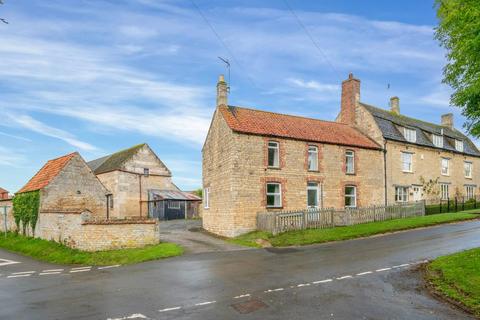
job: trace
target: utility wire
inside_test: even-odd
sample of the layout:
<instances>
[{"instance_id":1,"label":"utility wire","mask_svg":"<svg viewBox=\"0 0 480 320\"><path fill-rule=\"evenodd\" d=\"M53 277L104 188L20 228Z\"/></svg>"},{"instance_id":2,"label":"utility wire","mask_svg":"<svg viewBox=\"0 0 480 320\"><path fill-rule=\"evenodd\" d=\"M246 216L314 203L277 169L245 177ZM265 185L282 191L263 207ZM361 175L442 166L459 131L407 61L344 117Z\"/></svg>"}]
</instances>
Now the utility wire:
<instances>
[{"instance_id":1,"label":"utility wire","mask_svg":"<svg viewBox=\"0 0 480 320\"><path fill-rule=\"evenodd\" d=\"M195 2L194 0L190 0L192 4L208 26L219 41L228 53L233 59L233 60L240 68L240 70L246 70L243 65L236 57L234 53L220 36L208 19L203 13L199 7ZM251 76L247 73L246 72L247 77L252 84L254 86L258 88Z\"/></svg>"},{"instance_id":2,"label":"utility wire","mask_svg":"<svg viewBox=\"0 0 480 320\"><path fill-rule=\"evenodd\" d=\"M302 22L289 3L288 0L284 0L285 3L287 7L291 13L295 18L310 40L319 52L323 58L329 65L334 72L339 78L341 80L342 78L340 74L333 64L332 64L328 58L328 57L314 39L313 37L307 28Z\"/></svg>"}]
</instances>

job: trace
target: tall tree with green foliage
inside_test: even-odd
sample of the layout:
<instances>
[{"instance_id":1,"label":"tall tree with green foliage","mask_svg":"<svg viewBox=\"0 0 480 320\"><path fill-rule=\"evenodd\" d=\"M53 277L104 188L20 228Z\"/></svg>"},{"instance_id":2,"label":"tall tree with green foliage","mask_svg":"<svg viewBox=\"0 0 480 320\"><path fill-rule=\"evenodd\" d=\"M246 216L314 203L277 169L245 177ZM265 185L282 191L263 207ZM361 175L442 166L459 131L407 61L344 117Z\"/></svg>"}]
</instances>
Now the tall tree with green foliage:
<instances>
[{"instance_id":1,"label":"tall tree with green foliage","mask_svg":"<svg viewBox=\"0 0 480 320\"><path fill-rule=\"evenodd\" d=\"M480 137L480 0L436 0L437 16L439 20L439 24L436 30L436 37L447 51L447 58L448 62L444 69L444 82L452 87L455 90L451 97L451 104L462 108L462 113L467 119L465 126L470 133L475 136Z\"/></svg>"}]
</instances>

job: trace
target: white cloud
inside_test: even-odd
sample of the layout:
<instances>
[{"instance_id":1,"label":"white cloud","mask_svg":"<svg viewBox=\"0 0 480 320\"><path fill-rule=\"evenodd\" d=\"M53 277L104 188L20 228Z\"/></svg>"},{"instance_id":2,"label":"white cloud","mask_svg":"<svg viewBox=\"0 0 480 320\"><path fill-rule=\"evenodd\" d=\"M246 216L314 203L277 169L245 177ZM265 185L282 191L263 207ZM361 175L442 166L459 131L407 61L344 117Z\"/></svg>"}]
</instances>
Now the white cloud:
<instances>
[{"instance_id":1,"label":"white cloud","mask_svg":"<svg viewBox=\"0 0 480 320\"><path fill-rule=\"evenodd\" d=\"M321 92L333 92L338 93L340 88L340 86L335 84L328 84L322 83L312 80L306 81L301 79L293 78L286 79L289 83L294 85L300 88L309 89Z\"/></svg>"},{"instance_id":2,"label":"white cloud","mask_svg":"<svg viewBox=\"0 0 480 320\"><path fill-rule=\"evenodd\" d=\"M0 146L0 166L18 167L22 167L26 162L26 156L22 153L15 149Z\"/></svg>"}]
</instances>

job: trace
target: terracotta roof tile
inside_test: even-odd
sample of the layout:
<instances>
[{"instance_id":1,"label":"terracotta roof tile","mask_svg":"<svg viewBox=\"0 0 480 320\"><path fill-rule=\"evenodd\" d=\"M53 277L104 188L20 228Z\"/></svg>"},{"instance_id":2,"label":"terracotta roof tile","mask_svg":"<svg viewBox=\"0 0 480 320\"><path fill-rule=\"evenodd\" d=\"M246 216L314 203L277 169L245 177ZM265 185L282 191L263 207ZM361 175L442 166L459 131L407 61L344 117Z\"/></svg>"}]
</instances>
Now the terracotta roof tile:
<instances>
[{"instance_id":1,"label":"terracotta roof tile","mask_svg":"<svg viewBox=\"0 0 480 320\"><path fill-rule=\"evenodd\" d=\"M230 128L237 132L267 136L282 137L307 141L350 146L373 149L381 149L379 145L356 129L348 125L340 123L282 114L238 107L230 106L219 106L220 111Z\"/></svg>"},{"instance_id":2,"label":"terracotta roof tile","mask_svg":"<svg viewBox=\"0 0 480 320\"><path fill-rule=\"evenodd\" d=\"M70 160L73 157L79 153L75 152L55 159L49 160L30 180L26 185L17 192L18 193L33 191L41 189L47 186L60 172Z\"/></svg>"}]
</instances>

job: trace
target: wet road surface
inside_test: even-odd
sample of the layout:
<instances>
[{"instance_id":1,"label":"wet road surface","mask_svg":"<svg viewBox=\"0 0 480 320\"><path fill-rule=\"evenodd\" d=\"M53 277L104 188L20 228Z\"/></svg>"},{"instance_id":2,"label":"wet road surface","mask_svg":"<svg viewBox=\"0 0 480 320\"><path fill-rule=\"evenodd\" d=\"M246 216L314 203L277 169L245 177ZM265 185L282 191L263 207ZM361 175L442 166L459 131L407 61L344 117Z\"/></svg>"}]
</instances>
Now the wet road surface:
<instances>
[{"instance_id":1,"label":"wet road surface","mask_svg":"<svg viewBox=\"0 0 480 320\"><path fill-rule=\"evenodd\" d=\"M435 300L424 291L420 275L415 270L423 260L466 249L480 246L480 221L475 221L410 231L370 238L296 248L280 248L191 254L181 257L89 272L65 273L49 277L45 276L10 278L0 277L0 319L304 319L308 318L321 319L470 319L465 313ZM0 258L4 257L4 251L0 251Z\"/></svg>"}]
</instances>

